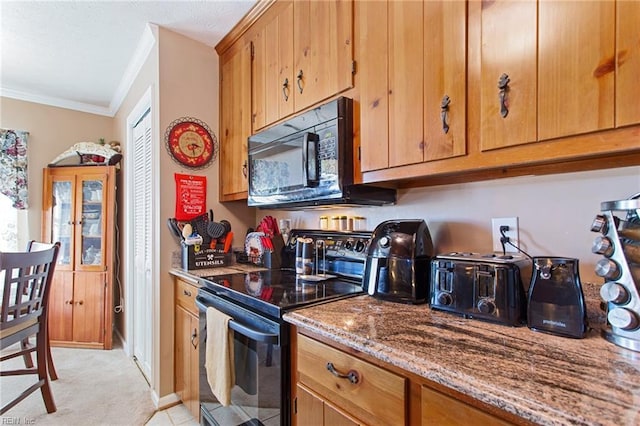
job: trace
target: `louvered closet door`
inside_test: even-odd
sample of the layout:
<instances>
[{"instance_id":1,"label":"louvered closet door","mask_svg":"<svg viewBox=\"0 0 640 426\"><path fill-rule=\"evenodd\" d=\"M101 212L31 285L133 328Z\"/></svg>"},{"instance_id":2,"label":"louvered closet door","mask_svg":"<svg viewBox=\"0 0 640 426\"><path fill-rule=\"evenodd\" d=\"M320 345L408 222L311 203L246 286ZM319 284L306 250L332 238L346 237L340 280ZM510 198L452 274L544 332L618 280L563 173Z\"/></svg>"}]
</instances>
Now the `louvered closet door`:
<instances>
[{"instance_id":1,"label":"louvered closet door","mask_svg":"<svg viewBox=\"0 0 640 426\"><path fill-rule=\"evenodd\" d=\"M134 143L133 200L134 258L133 289L134 299L132 305L134 326L133 347L133 353L140 368L147 377L147 379L151 379L151 329L151 301L152 295L151 264L152 190L152 150L151 115L149 109L133 129Z\"/></svg>"}]
</instances>

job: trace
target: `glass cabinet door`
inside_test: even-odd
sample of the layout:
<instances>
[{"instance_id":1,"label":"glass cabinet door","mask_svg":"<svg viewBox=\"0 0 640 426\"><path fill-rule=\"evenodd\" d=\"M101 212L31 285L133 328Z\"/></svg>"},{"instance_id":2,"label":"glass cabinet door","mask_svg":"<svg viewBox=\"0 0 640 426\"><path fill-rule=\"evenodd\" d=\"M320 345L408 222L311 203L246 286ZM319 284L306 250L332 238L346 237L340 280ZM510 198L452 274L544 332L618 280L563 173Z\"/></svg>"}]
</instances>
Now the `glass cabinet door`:
<instances>
[{"instance_id":1,"label":"glass cabinet door","mask_svg":"<svg viewBox=\"0 0 640 426\"><path fill-rule=\"evenodd\" d=\"M56 264L70 266L72 261L73 231L73 216L74 212L72 207L73 181L54 181L52 184L52 195L53 197L51 241L60 241L60 250Z\"/></svg>"},{"instance_id":2,"label":"glass cabinet door","mask_svg":"<svg viewBox=\"0 0 640 426\"><path fill-rule=\"evenodd\" d=\"M92 266L102 265L104 257L103 230L104 223L103 212L103 206L104 182L100 179L93 180L84 178L81 182L81 211L80 230L81 234L80 245L80 258L76 260L82 266Z\"/></svg>"}]
</instances>

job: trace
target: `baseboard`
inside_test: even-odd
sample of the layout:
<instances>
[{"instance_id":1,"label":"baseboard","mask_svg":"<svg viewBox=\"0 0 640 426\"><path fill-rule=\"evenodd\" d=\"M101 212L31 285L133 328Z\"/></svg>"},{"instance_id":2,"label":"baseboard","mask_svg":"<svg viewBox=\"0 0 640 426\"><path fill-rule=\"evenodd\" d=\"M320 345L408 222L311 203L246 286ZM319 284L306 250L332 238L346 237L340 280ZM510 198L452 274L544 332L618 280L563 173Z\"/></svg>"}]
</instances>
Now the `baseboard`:
<instances>
[{"instance_id":1,"label":"baseboard","mask_svg":"<svg viewBox=\"0 0 640 426\"><path fill-rule=\"evenodd\" d=\"M155 390L152 394L152 400L158 410L162 410L181 403L181 401L179 397L176 393L172 393L159 398Z\"/></svg>"},{"instance_id":2,"label":"baseboard","mask_svg":"<svg viewBox=\"0 0 640 426\"><path fill-rule=\"evenodd\" d=\"M132 357L132 354L130 353L130 349L127 342L117 329L114 329L114 337L119 340L119 341L124 352L128 357Z\"/></svg>"}]
</instances>

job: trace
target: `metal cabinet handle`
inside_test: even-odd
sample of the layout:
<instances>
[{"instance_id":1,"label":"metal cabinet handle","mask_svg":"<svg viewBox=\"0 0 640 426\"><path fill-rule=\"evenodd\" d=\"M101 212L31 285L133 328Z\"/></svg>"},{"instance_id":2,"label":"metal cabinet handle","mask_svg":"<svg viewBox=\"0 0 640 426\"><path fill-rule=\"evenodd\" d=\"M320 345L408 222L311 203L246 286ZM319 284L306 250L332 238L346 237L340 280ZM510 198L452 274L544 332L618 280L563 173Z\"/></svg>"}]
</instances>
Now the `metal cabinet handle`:
<instances>
[{"instance_id":1,"label":"metal cabinet handle","mask_svg":"<svg viewBox=\"0 0 640 426\"><path fill-rule=\"evenodd\" d=\"M444 133L447 134L449 130L448 119L448 117L449 105L451 101L447 94L445 95L442 100L441 105L441 112L442 128Z\"/></svg>"},{"instance_id":2,"label":"metal cabinet handle","mask_svg":"<svg viewBox=\"0 0 640 426\"><path fill-rule=\"evenodd\" d=\"M289 83L288 78L285 78L285 79L282 85L282 91L283 97L285 102L287 102L289 97Z\"/></svg>"},{"instance_id":3,"label":"metal cabinet handle","mask_svg":"<svg viewBox=\"0 0 640 426\"><path fill-rule=\"evenodd\" d=\"M303 70L301 69L298 74L297 77L297 84L300 94L304 93L303 92L302 80L303 78Z\"/></svg>"},{"instance_id":4,"label":"metal cabinet handle","mask_svg":"<svg viewBox=\"0 0 640 426\"><path fill-rule=\"evenodd\" d=\"M83 301L77 301L79 302L74 302L79 305L83 305Z\"/></svg>"},{"instance_id":5,"label":"metal cabinet handle","mask_svg":"<svg viewBox=\"0 0 640 426\"><path fill-rule=\"evenodd\" d=\"M245 179L248 175L248 165L247 160L245 160L242 167L242 173Z\"/></svg>"},{"instance_id":6,"label":"metal cabinet handle","mask_svg":"<svg viewBox=\"0 0 640 426\"><path fill-rule=\"evenodd\" d=\"M185 289L183 289L183 294L188 297L191 297L192 295L193 294L189 291Z\"/></svg>"},{"instance_id":7,"label":"metal cabinet handle","mask_svg":"<svg viewBox=\"0 0 640 426\"><path fill-rule=\"evenodd\" d=\"M194 329L194 330L191 336L191 344L195 350L196 348L197 350L198 342L198 338L197 329Z\"/></svg>"},{"instance_id":8,"label":"metal cabinet handle","mask_svg":"<svg viewBox=\"0 0 640 426\"><path fill-rule=\"evenodd\" d=\"M510 80L509 76L504 72L500 77L498 82L500 105L500 112L502 117L505 119L509 112L507 105L508 104L507 95L509 88L508 83L509 85Z\"/></svg>"},{"instance_id":9,"label":"metal cabinet handle","mask_svg":"<svg viewBox=\"0 0 640 426\"><path fill-rule=\"evenodd\" d=\"M74 303L73 300L68 300L63 303L67 304L72 304Z\"/></svg>"},{"instance_id":10,"label":"metal cabinet handle","mask_svg":"<svg viewBox=\"0 0 640 426\"><path fill-rule=\"evenodd\" d=\"M330 373L339 378L344 378L348 379L350 383L355 384L359 383L359 374L356 370L351 370L346 374L341 373L336 370L333 364L334 363L329 362L326 364L326 368Z\"/></svg>"}]
</instances>

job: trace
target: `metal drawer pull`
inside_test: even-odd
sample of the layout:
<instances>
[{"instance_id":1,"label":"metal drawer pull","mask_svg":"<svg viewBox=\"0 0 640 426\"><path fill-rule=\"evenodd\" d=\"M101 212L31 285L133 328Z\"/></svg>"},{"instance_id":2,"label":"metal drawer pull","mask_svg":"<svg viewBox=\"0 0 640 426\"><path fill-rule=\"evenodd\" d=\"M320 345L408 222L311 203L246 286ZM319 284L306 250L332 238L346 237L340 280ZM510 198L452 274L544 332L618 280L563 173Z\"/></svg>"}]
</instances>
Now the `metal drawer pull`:
<instances>
[{"instance_id":1,"label":"metal drawer pull","mask_svg":"<svg viewBox=\"0 0 640 426\"><path fill-rule=\"evenodd\" d=\"M302 80L303 78L303 70L301 69L298 74L297 77L297 84L300 94L304 93L303 92Z\"/></svg>"},{"instance_id":2,"label":"metal drawer pull","mask_svg":"<svg viewBox=\"0 0 640 426\"><path fill-rule=\"evenodd\" d=\"M446 95L444 95L444 96L441 103L441 112L442 128L444 133L447 134L449 130L448 118L448 114L450 102L450 98Z\"/></svg>"},{"instance_id":3,"label":"metal drawer pull","mask_svg":"<svg viewBox=\"0 0 640 426\"><path fill-rule=\"evenodd\" d=\"M347 374L343 374L337 371L334 366L333 363L329 362L326 364L326 368L330 373L339 378L346 378L353 384L357 384L359 381L359 374L358 372L354 370L350 370Z\"/></svg>"},{"instance_id":4,"label":"metal drawer pull","mask_svg":"<svg viewBox=\"0 0 640 426\"><path fill-rule=\"evenodd\" d=\"M193 294L189 291L185 289L183 289L183 294L188 297L191 297L192 295Z\"/></svg>"},{"instance_id":5,"label":"metal drawer pull","mask_svg":"<svg viewBox=\"0 0 640 426\"><path fill-rule=\"evenodd\" d=\"M508 83L509 85L510 80L509 76L504 72L500 77L498 82L500 105L500 112L502 117L506 118L509 112L507 104L508 104L507 96L507 92L509 89Z\"/></svg>"},{"instance_id":6,"label":"metal drawer pull","mask_svg":"<svg viewBox=\"0 0 640 426\"><path fill-rule=\"evenodd\" d=\"M285 79L282 86L282 91L283 97L285 102L287 102L289 97L288 90L289 92L288 84L289 86L288 78L285 78Z\"/></svg>"}]
</instances>

